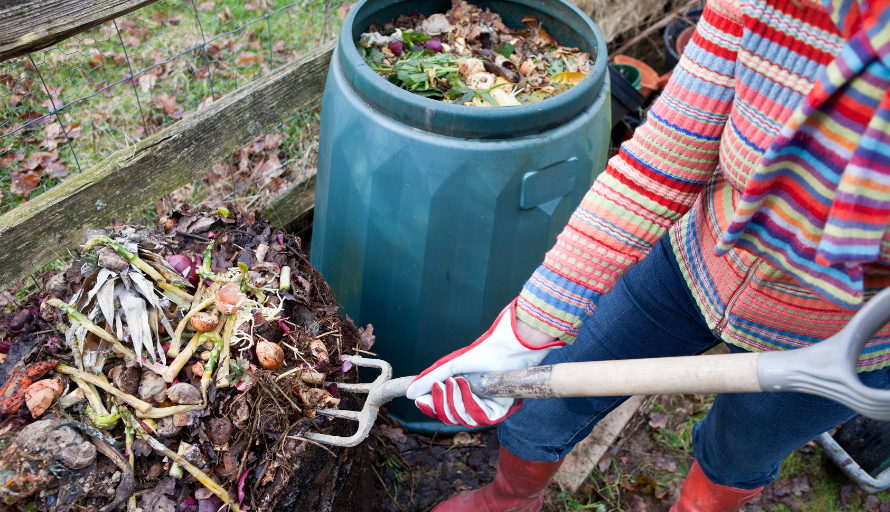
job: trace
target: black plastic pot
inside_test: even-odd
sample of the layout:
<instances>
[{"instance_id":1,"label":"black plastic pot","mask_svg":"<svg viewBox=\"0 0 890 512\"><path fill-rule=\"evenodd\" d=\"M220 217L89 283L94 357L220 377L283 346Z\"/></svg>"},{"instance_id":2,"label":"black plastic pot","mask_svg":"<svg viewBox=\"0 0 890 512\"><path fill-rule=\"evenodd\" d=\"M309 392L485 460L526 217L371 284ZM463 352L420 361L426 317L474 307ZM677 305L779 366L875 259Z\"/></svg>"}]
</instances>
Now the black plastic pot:
<instances>
[{"instance_id":1,"label":"black plastic pot","mask_svg":"<svg viewBox=\"0 0 890 512\"><path fill-rule=\"evenodd\" d=\"M628 112L634 111L640 107L645 101L645 97L613 66L609 64L609 73L611 84L611 105L612 127L618 124Z\"/></svg>"},{"instance_id":2,"label":"black plastic pot","mask_svg":"<svg viewBox=\"0 0 890 512\"><path fill-rule=\"evenodd\" d=\"M835 440L847 453L854 460L868 473L875 478L890 467L890 422L881 422L861 416L857 416L844 424L834 436Z\"/></svg>"},{"instance_id":3,"label":"black plastic pot","mask_svg":"<svg viewBox=\"0 0 890 512\"><path fill-rule=\"evenodd\" d=\"M675 68L679 61L680 55L676 48L676 44L677 38L686 28L695 26L700 19L703 11L702 7L689 10L685 13L684 17L677 19L666 28L664 34L664 41L666 48L664 73L666 73Z\"/></svg>"}]
</instances>

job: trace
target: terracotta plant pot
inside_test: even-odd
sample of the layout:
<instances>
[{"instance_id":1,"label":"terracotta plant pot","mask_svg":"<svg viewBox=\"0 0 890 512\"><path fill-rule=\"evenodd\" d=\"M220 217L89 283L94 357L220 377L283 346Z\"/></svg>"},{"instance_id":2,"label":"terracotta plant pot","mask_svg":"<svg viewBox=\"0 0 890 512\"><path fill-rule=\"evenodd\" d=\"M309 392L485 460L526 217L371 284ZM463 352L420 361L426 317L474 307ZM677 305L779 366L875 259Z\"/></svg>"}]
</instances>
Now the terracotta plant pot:
<instances>
[{"instance_id":1,"label":"terracotta plant pot","mask_svg":"<svg viewBox=\"0 0 890 512\"><path fill-rule=\"evenodd\" d=\"M641 79L640 82L640 91L643 96L647 98L654 92L660 89L659 84L659 75L651 66L641 61L625 55L619 55L614 57L613 62L620 65L629 65L637 68L640 72Z\"/></svg>"},{"instance_id":2,"label":"terracotta plant pot","mask_svg":"<svg viewBox=\"0 0 890 512\"><path fill-rule=\"evenodd\" d=\"M695 27L688 27L683 30L677 38L675 45L676 50L678 55L682 55L683 51L690 41L695 31Z\"/></svg>"}]
</instances>

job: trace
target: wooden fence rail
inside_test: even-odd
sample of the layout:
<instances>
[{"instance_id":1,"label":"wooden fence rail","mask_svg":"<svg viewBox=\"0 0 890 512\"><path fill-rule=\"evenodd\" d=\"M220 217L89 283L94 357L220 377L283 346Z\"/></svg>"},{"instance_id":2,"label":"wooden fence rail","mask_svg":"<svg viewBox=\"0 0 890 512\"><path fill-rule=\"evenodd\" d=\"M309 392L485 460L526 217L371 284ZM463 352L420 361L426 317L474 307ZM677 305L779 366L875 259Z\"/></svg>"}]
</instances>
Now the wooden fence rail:
<instances>
[{"instance_id":1,"label":"wooden fence rail","mask_svg":"<svg viewBox=\"0 0 890 512\"><path fill-rule=\"evenodd\" d=\"M162 131L128 148L115 152L91 168L66 180L57 186L0 217L0 289L7 287L54 260L65 255L67 250L83 242L87 230L106 225L115 217L125 218L136 208L150 204L175 189L196 179L233 152L294 115L319 103L323 92L329 62L337 41L331 41L317 49L226 95L201 111L193 113ZM276 224L284 227L313 206L315 180L313 176L294 186L267 209L267 217Z\"/></svg>"},{"instance_id":2,"label":"wooden fence rail","mask_svg":"<svg viewBox=\"0 0 890 512\"><path fill-rule=\"evenodd\" d=\"M7 0L0 3L0 61L26 54L52 45L104 22L134 11L158 0Z\"/></svg>"}]
</instances>

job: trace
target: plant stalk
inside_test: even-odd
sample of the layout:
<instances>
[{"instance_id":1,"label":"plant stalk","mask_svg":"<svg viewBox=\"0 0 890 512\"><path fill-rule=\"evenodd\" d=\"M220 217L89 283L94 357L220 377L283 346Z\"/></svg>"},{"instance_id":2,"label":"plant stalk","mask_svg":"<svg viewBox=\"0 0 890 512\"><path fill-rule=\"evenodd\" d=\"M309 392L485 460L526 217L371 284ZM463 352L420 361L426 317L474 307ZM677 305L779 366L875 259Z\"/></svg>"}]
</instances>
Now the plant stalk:
<instances>
[{"instance_id":1,"label":"plant stalk","mask_svg":"<svg viewBox=\"0 0 890 512\"><path fill-rule=\"evenodd\" d=\"M227 315L228 316L222 338L223 342L219 357L221 361L216 376L216 386L219 388L228 387L231 383L229 378L230 350L235 321L233 316ZM205 375L208 373L205 369Z\"/></svg>"},{"instance_id":2,"label":"plant stalk","mask_svg":"<svg viewBox=\"0 0 890 512\"><path fill-rule=\"evenodd\" d=\"M56 372L72 376L82 380L118 397L126 403L143 413L150 411L153 407L148 403L143 401L134 396L119 390L101 379L94 375L72 367L62 364L58 364L55 369Z\"/></svg>"},{"instance_id":3,"label":"plant stalk","mask_svg":"<svg viewBox=\"0 0 890 512\"><path fill-rule=\"evenodd\" d=\"M215 299L213 296L199 303L193 302L192 307L179 323L171 338L170 346L166 354L171 357L176 357L179 355L181 348L181 337L190 319L197 313L214 303Z\"/></svg>"},{"instance_id":4,"label":"plant stalk","mask_svg":"<svg viewBox=\"0 0 890 512\"><path fill-rule=\"evenodd\" d=\"M232 500L228 492L221 486L209 478L209 476L190 463L175 452L167 448L155 438L147 433L136 418L125 407L121 412L121 416L126 423L135 429L137 435L142 439L148 442L152 448L160 454L164 455L190 473L204 486L219 497L223 503L228 505L233 512L241 512L236 501Z\"/></svg>"},{"instance_id":5,"label":"plant stalk","mask_svg":"<svg viewBox=\"0 0 890 512\"><path fill-rule=\"evenodd\" d=\"M193 336L184 350L178 354L175 360L169 365L161 376L168 383L172 383L180 371L192 356L200 344L204 342L206 338L209 338L221 341L220 336L213 332L205 332L203 333L197 333Z\"/></svg>"},{"instance_id":6,"label":"plant stalk","mask_svg":"<svg viewBox=\"0 0 890 512\"><path fill-rule=\"evenodd\" d=\"M156 270L146 262L117 242L106 236L102 235L98 235L91 238L83 247L82 252L86 252L97 245L102 244L110 246L134 264L138 269L142 271L158 283L166 282L166 279Z\"/></svg>"}]
</instances>

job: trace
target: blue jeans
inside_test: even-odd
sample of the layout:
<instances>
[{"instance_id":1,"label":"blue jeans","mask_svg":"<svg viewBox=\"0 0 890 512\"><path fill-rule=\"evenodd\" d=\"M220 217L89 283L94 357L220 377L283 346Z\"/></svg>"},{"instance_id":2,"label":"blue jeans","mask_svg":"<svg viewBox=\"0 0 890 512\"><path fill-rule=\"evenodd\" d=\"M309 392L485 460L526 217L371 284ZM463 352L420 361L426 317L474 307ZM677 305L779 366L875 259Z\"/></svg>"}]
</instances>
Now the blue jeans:
<instances>
[{"instance_id":1,"label":"blue jeans","mask_svg":"<svg viewBox=\"0 0 890 512\"><path fill-rule=\"evenodd\" d=\"M541 364L586 361L649 358L700 354L720 343L705 322L683 278L667 237L663 237L647 257L629 270L599 302L597 311L584 323L574 344L550 352ZM777 477L784 458L822 433L852 418L856 414L844 406L823 398L799 393L745 393L718 395L706 417L695 425L693 431L694 453L705 474L712 482L740 489L753 489L768 484ZM629 397L566 398L525 400L523 407L500 425L498 432L500 443L515 456L532 461L555 461L567 455L576 444L587 437L596 423ZM890 388L887 369L859 373L866 386Z\"/></svg>"}]
</instances>

